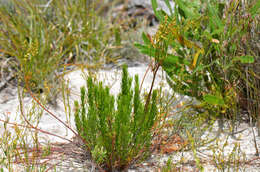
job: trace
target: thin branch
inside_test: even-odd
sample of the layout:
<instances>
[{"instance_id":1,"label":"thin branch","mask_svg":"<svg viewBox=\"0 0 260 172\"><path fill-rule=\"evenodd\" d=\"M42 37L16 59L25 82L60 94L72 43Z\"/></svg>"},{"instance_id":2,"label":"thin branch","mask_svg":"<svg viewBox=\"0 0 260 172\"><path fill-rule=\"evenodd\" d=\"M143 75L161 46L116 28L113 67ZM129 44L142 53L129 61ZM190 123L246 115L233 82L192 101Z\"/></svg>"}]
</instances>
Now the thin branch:
<instances>
[{"instance_id":1,"label":"thin branch","mask_svg":"<svg viewBox=\"0 0 260 172\"><path fill-rule=\"evenodd\" d=\"M255 155L258 156L259 156L259 151L257 146L256 139L253 127L252 126L252 131L254 138L254 144L256 151Z\"/></svg>"},{"instance_id":2,"label":"thin branch","mask_svg":"<svg viewBox=\"0 0 260 172\"><path fill-rule=\"evenodd\" d=\"M33 100L37 102L38 105L42 108L49 114L54 118L57 120L70 130L77 136L79 135L68 125L60 119L53 113L47 109L44 105L41 104L39 100L35 97L28 85L28 83L26 79L25 78L26 83L26 87L29 93L33 99Z\"/></svg>"},{"instance_id":3,"label":"thin branch","mask_svg":"<svg viewBox=\"0 0 260 172\"><path fill-rule=\"evenodd\" d=\"M139 90L140 91L141 91L143 84L144 81L149 70L152 66L152 61L147 68L142 80Z\"/></svg>"},{"instance_id":4,"label":"thin branch","mask_svg":"<svg viewBox=\"0 0 260 172\"><path fill-rule=\"evenodd\" d=\"M49 132L38 128L33 126L30 124L28 124L29 126L24 125L15 123L8 122L4 120L0 119L0 122L7 123L7 125L17 126L21 127L28 128L39 131L39 132L50 135L60 138L64 140L66 140L70 142L72 142L72 141L68 139L55 134Z\"/></svg>"},{"instance_id":5,"label":"thin branch","mask_svg":"<svg viewBox=\"0 0 260 172\"><path fill-rule=\"evenodd\" d=\"M46 108L45 106L40 103L40 102L34 95L29 87L27 80L27 77L24 77L25 83L26 88L33 99L33 100L37 102L38 105L42 108L50 115L54 118L61 123L71 131L73 132L75 136L79 137L84 143L87 143L87 141L75 131L68 125L60 119L53 113Z\"/></svg>"},{"instance_id":6,"label":"thin branch","mask_svg":"<svg viewBox=\"0 0 260 172\"><path fill-rule=\"evenodd\" d=\"M149 103L150 101L151 96L154 84L156 76L157 73L160 66L161 66L160 63L157 63L154 69L153 78L152 82L148 96L147 100L146 101L145 108L145 112L147 112Z\"/></svg>"}]
</instances>

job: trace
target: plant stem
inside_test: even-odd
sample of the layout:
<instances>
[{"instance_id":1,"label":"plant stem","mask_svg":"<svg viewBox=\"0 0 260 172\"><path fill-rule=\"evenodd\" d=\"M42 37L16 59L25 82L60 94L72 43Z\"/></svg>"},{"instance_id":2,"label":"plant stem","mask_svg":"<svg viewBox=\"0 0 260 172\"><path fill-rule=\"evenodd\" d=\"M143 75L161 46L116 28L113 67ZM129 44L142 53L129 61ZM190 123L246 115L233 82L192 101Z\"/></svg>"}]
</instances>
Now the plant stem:
<instances>
[{"instance_id":1,"label":"plant stem","mask_svg":"<svg viewBox=\"0 0 260 172\"><path fill-rule=\"evenodd\" d=\"M149 92L146 102L145 107L145 112L149 111L148 110L148 107L150 100L153 88L156 76L157 73L159 68L161 65L161 63L157 63L155 67L155 70L153 72L153 78L151 86Z\"/></svg>"}]
</instances>

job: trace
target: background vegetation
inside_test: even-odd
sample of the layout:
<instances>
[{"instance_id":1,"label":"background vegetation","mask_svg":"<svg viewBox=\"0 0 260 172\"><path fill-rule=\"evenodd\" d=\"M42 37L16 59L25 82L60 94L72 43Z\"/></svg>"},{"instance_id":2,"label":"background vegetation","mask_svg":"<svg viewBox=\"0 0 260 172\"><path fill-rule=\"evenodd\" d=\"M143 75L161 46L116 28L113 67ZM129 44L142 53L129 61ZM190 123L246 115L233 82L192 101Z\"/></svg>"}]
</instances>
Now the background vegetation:
<instances>
[{"instance_id":1,"label":"background vegetation","mask_svg":"<svg viewBox=\"0 0 260 172\"><path fill-rule=\"evenodd\" d=\"M140 51L155 58L160 63L167 74L169 83L175 92L191 97L200 102L199 104L192 103L188 105L200 114L206 114L207 118L221 119L226 118L232 119L238 122L243 114L248 114L252 122L260 127L259 104L259 57L260 49L258 41L259 39L259 1L253 1L242 2L238 1L231 1L230 3L218 1L209 1L205 2L201 1L176 1L177 6L173 9L168 5L172 14L167 14L161 10L157 10L157 1L152 1L153 7L155 14L160 21L160 25L156 34L150 38L148 34L143 34L144 45L136 44ZM169 0L165 2L169 5Z\"/></svg>"},{"instance_id":2,"label":"background vegetation","mask_svg":"<svg viewBox=\"0 0 260 172\"><path fill-rule=\"evenodd\" d=\"M29 1L25 0L19 1L13 0L1 4L0 14L1 28L0 32L1 56L1 65L8 61L9 66L1 66L6 72L10 69L17 71L11 78L20 78L23 85L26 77L30 86L35 93L44 92L49 96L51 102L55 102L56 97L60 80L58 79L61 72L76 65L82 66L90 68L102 67L106 64L115 63L115 60L121 58L120 51L127 51L123 54L128 54L130 48L126 48L125 50L121 50L123 44L129 44L131 41L126 42L120 29L120 23L117 24L117 18L114 19L115 24L111 25L112 19L109 15L105 18L98 16L104 13L108 13L106 9L110 6L118 3L120 1L106 2L101 0L97 1L81 0L74 1L69 0L53 1L37 0Z\"/></svg>"}]
</instances>

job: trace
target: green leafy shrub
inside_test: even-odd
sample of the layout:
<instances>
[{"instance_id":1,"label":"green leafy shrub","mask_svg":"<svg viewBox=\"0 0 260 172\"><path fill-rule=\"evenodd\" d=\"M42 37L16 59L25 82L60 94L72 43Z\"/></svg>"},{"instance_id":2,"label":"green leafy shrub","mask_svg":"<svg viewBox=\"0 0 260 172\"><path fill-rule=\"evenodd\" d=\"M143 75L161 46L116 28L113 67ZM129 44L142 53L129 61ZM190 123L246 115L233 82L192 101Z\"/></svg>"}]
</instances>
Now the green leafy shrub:
<instances>
[{"instance_id":1,"label":"green leafy shrub","mask_svg":"<svg viewBox=\"0 0 260 172\"><path fill-rule=\"evenodd\" d=\"M136 44L140 51L155 58L156 61L161 63L163 70L167 73L169 82L173 90L178 93L192 97L198 100L202 104L192 106L200 113L207 111L207 113L215 117L221 117L225 116L234 119L236 118L242 108L245 108L256 122L260 108L259 101L259 66L259 48L255 45L260 36L256 36L259 28L259 1L252 1L243 3L238 1L233 1L229 3L222 3L219 1L194 1L176 0L174 10L169 7L172 14L167 14L161 10L157 10L157 5L156 0L152 0L152 4L155 14L160 22L157 32L153 37L143 34L144 45ZM169 4L168 0L165 0L166 4Z\"/></svg>"},{"instance_id":2,"label":"green leafy shrub","mask_svg":"<svg viewBox=\"0 0 260 172\"><path fill-rule=\"evenodd\" d=\"M85 143L85 149L90 152L95 161L106 169L110 171L115 168L122 169L126 168L134 161L140 160L144 158L148 155L149 147L151 143L152 135L152 128L157 117L157 108L156 103L157 91L153 91L152 96L152 100L148 103L148 107L146 109L140 97L138 75L135 76L135 83L134 90L131 89L132 82L132 78L128 76L127 66L124 66L122 76L121 90L116 100L109 92L109 87L104 88L102 82L95 83L91 77L88 77L87 82L87 94L84 87L81 88L81 103L75 102L76 111L75 118L76 127L79 134Z\"/></svg>"}]
</instances>

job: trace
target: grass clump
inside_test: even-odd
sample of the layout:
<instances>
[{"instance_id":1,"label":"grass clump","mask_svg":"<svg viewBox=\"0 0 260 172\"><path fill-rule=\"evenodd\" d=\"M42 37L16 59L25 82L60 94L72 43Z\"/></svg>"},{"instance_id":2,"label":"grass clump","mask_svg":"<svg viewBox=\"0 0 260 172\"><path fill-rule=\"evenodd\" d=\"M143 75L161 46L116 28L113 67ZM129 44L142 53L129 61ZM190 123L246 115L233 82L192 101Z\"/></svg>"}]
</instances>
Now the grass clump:
<instances>
[{"instance_id":1,"label":"grass clump","mask_svg":"<svg viewBox=\"0 0 260 172\"><path fill-rule=\"evenodd\" d=\"M92 158L94 158L96 162L109 171L116 169L125 169L133 162L147 157L152 137L152 128L157 117L157 109L156 102L157 92L153 91L151 100L146 109L140 96L138 75L135 76L135 83L134 90L131 89L132 79L128 74L127 67L124 65L122 75L121 90L116 99L109 92L109 88L103 86L102 82L96 84L91 77L88 77L87 82L87 94L84 87L81 88L81 103L76 101L75 104L76 109L75 118L76 127L79 134L85 143L85 147L87 151L91 152Z\"/></svg>"},{"instance_id":2,"label":"grass clump","mask_svg":"<svg viewBox=\"0 0 260 172\"><path fill-rule=\"evenodd\" d=\"M97 1L79 0L80 1L70 0L54 1L34 0L30 1L26 0L16 1L18 0L12 0L7 3L0 2L0 45L1 61L12 61L12 66L8 67L11 69L16 69L12 77L21 78L23 86L27 82L28 86L36 93L43 92L52 99L55 99L58 89L59 76L61 72L67 69L67 65L76 65L87 64L82 66L91 68L95 68L99 67L111 59L111 56L107 57L106 53L113 41L113 33L111 33L113 29L108 23L101 18L95 10L97 5L101 7L108 4L101 0ZM0 70L4 67L0 64Z\"/></svg>"},{"instance_id":3,"label":"grass clump","mask_svg":"<svg viewBox=\"0 0 260 172\"><path fill-rule=\"evenodd\" d=\"M3 4L0 9L0 15L1 27L0 34L1 50L4 54L3 56L7 59L15 56L16 68L20 71L16 74L21 78L27 77L29 82L29 86L35 90L44 89L44 82L50 83L54 82L56 68L58 68L64 55L68 52L73 45L73 42L69 41L70 34L61 33L57 28L54 23L49 22L45 17L47 14L44 9L36 5L39 1L24 1L11 1L12 10L8 10ZM62 50L65 44L70 44L66 51Z\"/></svg>"}]
</instances>

